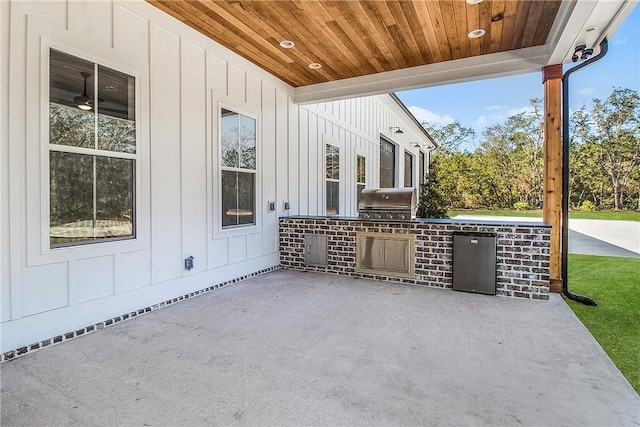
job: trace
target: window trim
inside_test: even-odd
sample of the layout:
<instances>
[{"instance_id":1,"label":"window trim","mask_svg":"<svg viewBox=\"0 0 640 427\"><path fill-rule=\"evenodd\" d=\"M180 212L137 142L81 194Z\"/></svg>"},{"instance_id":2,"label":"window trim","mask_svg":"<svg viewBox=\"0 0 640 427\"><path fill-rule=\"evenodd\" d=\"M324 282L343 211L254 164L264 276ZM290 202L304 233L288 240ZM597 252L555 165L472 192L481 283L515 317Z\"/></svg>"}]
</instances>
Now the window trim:
<instances>
[{"instance_id":1,"label":"window trim","mask_svg":"<svg viewBox=\"0 0 640 427\"><path fill-rule=\"evenodd\" d=\"M403 165L403 187L406 188L415 187L415 161L416 156L405 148L404 152ZM410 174L410 182L408 186L406 181L407 175L406 167L407 163L407 156L410 156L411 161L410 162L411 169Z\"/></svg>"},{"instance_id":2,"label":"window trim","mask_svg":"<svg viewBox=\"0 0 640 427\"><path fill-rule=\"evenodd\" d=\"M96 181L100 178L95 175L97 158L107 158L129 160L133 161L132 192L132 236L124 236L101 239L92 238L55 245L51 243L51 192L52 184L50 174L47 186L48 190L49 212L48 220L49 240L49 249L53 251L61 248L85 245L92 245L105 243L111 241L135 239L137 222L136 213L136 175L137 171L135 166L139 160L137 150L133 153L100 149L98 136L99 126L99 116L95 113L100 111L99 107L93 111L93 147L82 147L60 144L52 144L49 138L47 161L50 173L53 152L93 157L93 169L94 173L92 177L93 183L93 220L96 221ZM73 55L68 55L81 61L92 64L94 86L93 90L94 96L98 97L98 83L100 79L100 68L111 68L94 61L88 61L83 58ZM65 55L69 54L53 48L49 48L49 67L51 63L51 55L54 50ZM48 136L51 137L51 120L49 114L47 122ZM76 111L74 107L56 104L70 111ZM49 73L48 89L50 95L51 85L51 73ZM114 70L128 77L134 77L129 74ZM51 97L49 97L49 112L52 104ZM138 141L138 136L136 132L136 149ZM137 120L133 119L134 124L137 124Z\"/></svg>"},{"instance_id":3,"label":"window trim","mask_svg":"<svg viewBox=\"0 0 640 427\"><path fill-rule=\"evenodd\" d=\"M150 248L150 184L149 177L150 167L148 146L149 142L148 104L148 71L142 72L128 66L117 53L109 51L103 56L77 49L48 38L42 37L38 54L39 66L33 66L37 71L27 76L27 80L39 78L39 85L27 85L26 98L31 99L38 99L39 103L27 104L25 124L27 124L26 140L35 142L26 144L26 163L27 179L25 183L27 194L26 202L27 254L26 265L30 267L87 258L131 252ZM113 239L92 243L50 247L50 200L49 187L50 183L49 160L50 144L49 137L49 124L50 52L51 48L126 74L135 78L136 140L134 191L134 211L136 228L135 237L123 239ZM29 56L27 64L33 64L35 59Z\"/></svg>"},{"instance_id":4,"label":"window trim","mask_svg":"<svg viewBox=\"0 0 640 427\"><path fill-rule=\"evenodd\" d=\"M368 171L370 164L368 167L368 157L366 153L362 151L356 149L354 154L355 160L355 195L354 199L355 203L355 208L354 212L357 214L359 210L359 203L358 198L359 200L358 186L363 184L365 189L367 188L368 178ZM365 162L365 170L364 177L365 181L361 183L358 179L358 160L359 156L363 158Z\"/></svg>"},{"instance_id":5,"label":"window trim","mask_svg":"<svg viewBox=\"0 0 640 427\"><path fill-rule=\"evenodd\" d=\"M427 156L423 150L419 150L418 157L418 185L420 186L426 183L426 170L427 172L426 164L426 160ZM422 159L422 161L419 160Z\"/></svg>"},{"instance_id":6,"label":"window trim","mask_svg":"<svg viewBox=\"0 0 640 427\"><path fill-rule=\"evenodd\" d=\"M262 231L262 175L262 139L261 116L260 112L247 109L247 105L241 106L230 102L214 101L213 129L215 129L212 138L214 146L212 150L212 167L214 183L214 192L210 192L212 211L210 220L213 224L213 240L228 237L258 233ZM222 108L254 119L256 123L256 170L254 171L255 179L255 222L251 224L243 224L223 227L222 214L222 170L228 170L244 172L245 169L223 167L221 162L222 154Z\"/></svg>"},{"instance_id":7,"label":"window trim","mask_svg":"<svg viewBox=\"0 0 640 427\"><path fill-rule=\"evenodd\" d=\"M393 181L392 186L387 188L398 188L400 178L399 173L399 159L400 145L394 142L389 138L381 134L379 140L378 147L378 186L382 188L381 181L382 177L380 169L382 165L381 151L383 142L390 144L394 147L393 160Z\"/></svg>"}]
</instances>

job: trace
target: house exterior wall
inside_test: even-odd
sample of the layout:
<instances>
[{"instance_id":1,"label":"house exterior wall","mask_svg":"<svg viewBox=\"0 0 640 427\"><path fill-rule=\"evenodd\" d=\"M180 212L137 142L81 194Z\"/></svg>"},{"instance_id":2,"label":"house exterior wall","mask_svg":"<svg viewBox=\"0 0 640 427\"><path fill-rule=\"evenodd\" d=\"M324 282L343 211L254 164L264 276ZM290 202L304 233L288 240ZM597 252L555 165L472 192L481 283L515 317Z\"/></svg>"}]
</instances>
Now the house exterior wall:
<instances>
[{"instance_id":1,"label":"house exterior wall","mask_svg":"<svg viewBox=\"0 0 640 427\"><path fill-rule=\"evenodd\" d=\"M410 152L414 157L413 178L414 187L418 181L417 166L419 149L411 144L418 141L426 147L428 143L424 135L406 120L406 116L390 97L385 95L300 106L297 110L300 140L297 149L297 158L290 157L289 166L294 171L289 182L291 186L289 193L292 205L289 215L324 215L324 149L326 142L340 147L340 216L357 216L356 171L356 155L363 155L366 159L366 187L379 187L379 160L380 138L384 137L396 145L396 186L402 186L402 178L404 174L404 151ZM391 127L398 126L403 130L403 134L395 135Z\"/></svg>"},{"instance_id":2,"label":"house exterior wall","mask_svg":"<svg viewBox=\"0 0 640 427\"><path fill-rule=\"evenodd\" d=\"M0 233L0 316L2 331L2 353L103 322L187 295L279 266L278 216L324 214L324 143L331 143L341 148L340 215L355 215L355 157L358 153L367 157L367 186L377 187L379 138L384 133L398 144L400 153L411 149L417 160L419 154L411 142L429 143L416 125L388 95L307 105L293 104L291 87L143 1L24 1L0 2L1 44L0 129ZM137 78L138 167L136 193L137 238L50 250L48 240L48 54L50 47L123 71ZM222 106L258 119L256 225L223 230L220 221L220 167L218 133L218 111ZM185 257L194 256L194 268L188 272L183 265ZM405 133L394 139L388 129L399 125ZM276 202L276 211L268 210L268 202ZM402 175L403 162L398 161L398 174ZM290 210L284 210L284 201L290 202Z\"/></svg>"}]
</instances>

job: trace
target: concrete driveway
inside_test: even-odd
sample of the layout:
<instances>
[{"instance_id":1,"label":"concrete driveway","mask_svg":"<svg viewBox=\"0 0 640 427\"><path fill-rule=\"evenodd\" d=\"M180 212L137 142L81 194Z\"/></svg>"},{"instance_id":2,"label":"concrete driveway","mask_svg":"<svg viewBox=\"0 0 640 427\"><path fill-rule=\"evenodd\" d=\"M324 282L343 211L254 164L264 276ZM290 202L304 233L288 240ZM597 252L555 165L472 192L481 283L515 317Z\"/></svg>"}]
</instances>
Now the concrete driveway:
<instances>
[{"instance_id":1,"label":"concrete driveway","mask_svg":"<svg viewBox=\"0 0 640 427\"><path fill-rule=\"evenodd\" d=\"M190 299L1 365L1 422L2 426L65 425L152 425L156 426L245 425L486 425L637 426L640 422L640 399L593 338L556 293L545 303L327 275L279 270Z\"/></svg>"},{"instance_id":2,"label":"concrete driveway","mask_svg":"<svg viewBox=\"0 0 640 427\"><path fill-rule=\"evenodd\" d=\"M582 254L593 255L627 257L640 258L640 222L626 221L596 220L575 219L569 221L569 252Z\"/></svg>"},{"instance_id":3,"label":"concrete driveway","mask_svg":"<svg viewBox=\"0 0 640 427\"><path fill-rule=\"evenodd\" d=\"M640 258L640 222L628 221L569 219L569 253L605 256ZM525 222L529 221L542 222L542 218L514 217L458 215L456 219L471 219L493 221Z\"/></svg>"}]
</instances>

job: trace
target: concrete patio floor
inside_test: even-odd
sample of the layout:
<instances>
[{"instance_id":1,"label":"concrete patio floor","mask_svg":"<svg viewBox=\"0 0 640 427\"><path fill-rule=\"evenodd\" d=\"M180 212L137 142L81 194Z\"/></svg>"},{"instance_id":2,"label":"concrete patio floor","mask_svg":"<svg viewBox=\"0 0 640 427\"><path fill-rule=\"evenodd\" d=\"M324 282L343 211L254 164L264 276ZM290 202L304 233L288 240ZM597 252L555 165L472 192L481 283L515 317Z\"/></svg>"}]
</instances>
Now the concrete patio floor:
<instances>
[{"instance_id":1,"label":"concrete patio floor","mask_svg":"<svg viewBox=\"0 0 640 427\"><path fill-rule=\"evenodd\" d=\"M640 398L558 295L545 302L512 299L312 273L279 270L205 294L85 336L2 364L1 369L1 422L2 426L65 425L450 425L640 425Z\"/></svg>"}]
</instances>

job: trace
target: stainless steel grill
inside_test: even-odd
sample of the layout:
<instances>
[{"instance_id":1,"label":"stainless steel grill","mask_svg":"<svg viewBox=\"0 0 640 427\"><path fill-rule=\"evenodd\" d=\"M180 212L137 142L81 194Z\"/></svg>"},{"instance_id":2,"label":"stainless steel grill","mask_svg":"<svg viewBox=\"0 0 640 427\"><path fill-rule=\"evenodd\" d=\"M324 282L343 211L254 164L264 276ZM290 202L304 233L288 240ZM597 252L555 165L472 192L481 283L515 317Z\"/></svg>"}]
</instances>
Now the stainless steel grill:
<instances>
[{"instance_id":1,"label":"stainless steel grill","mask_svg":"<svg viewBox=\"0 0 640 427\"><path fill-rule=\"evenodd\" d=\"M409 221L416 216L416 189L412 187L408 188L398 188L366 189L362 190L359 203L359 218L365 220L388 221Z\"/></svg>"}]
</instances>

